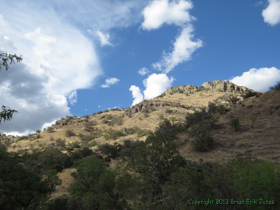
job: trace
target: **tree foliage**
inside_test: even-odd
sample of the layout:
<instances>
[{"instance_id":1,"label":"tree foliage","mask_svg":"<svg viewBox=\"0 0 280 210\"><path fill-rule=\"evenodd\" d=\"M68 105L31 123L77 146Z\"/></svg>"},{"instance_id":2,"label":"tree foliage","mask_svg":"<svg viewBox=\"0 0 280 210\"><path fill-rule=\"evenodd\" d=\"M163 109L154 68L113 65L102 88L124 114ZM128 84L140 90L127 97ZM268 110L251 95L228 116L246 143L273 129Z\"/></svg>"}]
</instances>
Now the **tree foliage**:
<instances>
[{"instance_id":1,"label":"tree foliage","mask_svg":"<svg viewBox=\"0 0 280 210\"><path fill-rule=\"evenodd\" d=\"M22 61L22 57L20 56L15 55L17 54L11 55L13 54L9 54L6 52L2 53L0 53L0 70L3 66L7 72L8 68L9 70L9 65L12 64L16 63L15 62L15 61L19 62Z\"/></svg>"},{"instance_id":2,"label":"tree foliage","mask_svg":"<svg viewBox=\"0 0 280 210\"><path fill-rule=\"evenodd\" d=\"M18 111L8 108L10 107L2 106L2 111L0 113L0 125L2 120L6 121L7 120L11 120L11 119L13 115L13 113L17 112Z\"/></svg>"},{"instance_id":3,"label":"tree foliage","mask_svg":"<svg viewBox=\"0 0 280 210\"><path fill-rule=\"evenodd\" d=\"M7 72L8 68L9 70L9 64L15 63L15 61L20 62L22 60L21 56L20 56L9 54L6 52L2 53L0 53L0 70L3 66ZM2 111L0 113L0 125L3 118L4 121L12 119L13 113L14 113L18 111L8 108L10 107L2 106Z\"/></svg>"}]
</instances>

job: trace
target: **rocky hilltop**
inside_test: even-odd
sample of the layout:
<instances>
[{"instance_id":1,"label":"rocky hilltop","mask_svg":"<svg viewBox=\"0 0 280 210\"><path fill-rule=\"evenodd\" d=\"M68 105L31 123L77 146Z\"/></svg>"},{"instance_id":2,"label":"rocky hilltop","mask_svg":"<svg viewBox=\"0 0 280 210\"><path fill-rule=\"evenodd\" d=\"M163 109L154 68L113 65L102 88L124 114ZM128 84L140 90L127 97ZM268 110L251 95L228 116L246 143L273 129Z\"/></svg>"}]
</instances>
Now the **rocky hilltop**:
<instances>
[{"instance_id":1,"label":"rocky hilltop","mask_svg":"<svg viewBox=\"0 0 280 210\"><path fill-rule=\"evenodd\" d=\"M228 81L214 80L216 81L210 82L205 82L202 87L198 87L194 85L182 85L177 87L173 87L164 92L162 95L172 95L176 93L180 93L191 94L195 92L203 90L203 89L215 91L226 92L242 94L245 94L249 92L254 92L254 91L246 87L240 86Z\"/></svg>"},{"instance_id":2,"label":"rocky hilltop","mask_svg":"<svg viewBox=\"0 0 280 210\"><path fill-rule=\"evenodd\" d=\"M173 107L185 109L185 111L189 111L208 106L209 101L217 100L221 103L226 106L230 106L229 97L235 96L241 100L243 95L250 93L255 93L257 92L246 87L235 85L234 83L227 81L216 80L212 82L206 82L200 87L193 85L182 85L177 87L173 87L167 90L162 94L156 98L150 100L146 100L136 105L129 109L125 112L125 116L130 116L140 112L148 113L157 107L164 107L166 108ZM199 96L199 105L197 99L194 103L190 103L195 96ZM186 97L192 95L193 97Z\"/></svg>"}]
</instances>

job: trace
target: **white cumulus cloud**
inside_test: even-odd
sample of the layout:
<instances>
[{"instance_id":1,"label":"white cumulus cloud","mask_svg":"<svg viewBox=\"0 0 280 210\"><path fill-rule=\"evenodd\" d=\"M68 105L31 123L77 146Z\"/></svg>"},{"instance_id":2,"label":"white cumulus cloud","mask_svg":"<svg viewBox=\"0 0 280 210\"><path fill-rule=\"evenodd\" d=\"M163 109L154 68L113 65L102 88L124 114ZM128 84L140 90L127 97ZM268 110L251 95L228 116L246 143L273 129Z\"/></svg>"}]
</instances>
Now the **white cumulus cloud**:
<instances>
[{"instance_id":1,"label":"white cumulus cloud","mask_svg":"<svg viewBox=\"0 0 280 210\"><path fill-rule=\"evenodd\" d=\"M241 76L237 76L230 80L232 82L238 85L247 87L256 91L266 91L270 88L268 87L275 85L279 80L280 82L280 70L274 67L270 67L272 68L258 68L260 69L253 68L248 71L243 73Z\"/></svg>"},{"instance_id":2,"label":"white cumulus cloud","mask_svg":"<svg viewBox=\"0 0 280 210\"><path fill-rule=\"evenodd\" d=\"M119 82L120 80L116 78L109 78L105 80L105 84L102 84L101 87L104 88L109 88L110 86L115 84Z\"/></svg>"},{"instance_id":3,"label":"white cumulus cloud","mask_svg":"<svg viewBox=\"0 0 280 210\"><path fill-rule=\"evenodd\" d=\"M149 73L149 70L146 68L145 67L141 68L138 72L139 74L143 76Z\"/></svg>"},{"instance_id":4,"label":"white cumulus cloud","mask_svg":"<svg viewBox=\"0 0 280 210\"><path fill-rule=\"evenodd\" d=\"M131 86L129 90L132 91L132 95L134 99L132 105L132 106L139 103L143 101L143 99L150 99L158 96L171 87L174 80L174 78L170 78L165 74L158 74L152 73L147 79L143 80L143 84L145 87L145 89L142 94L140 88L134 85Z\"/></svg>"},{"instance_id":5,"label":"white cumulus cloud","mask_svg":"<svg viewBox=\"0 0 280 210\"><path fill-rule=\"evenodd\" d=\"M23 61L20 63L10 65L10 71L0 71L0 87L1 91L0 98L0 103L18 111L14 115L12 120L1 124L0 131L8 134L33 132L48 123L70 114L67 99L70 95L69 103L76 101L76 94L75 90L88 88L95 84L96 79L102 72L94 47L91 41L86 37L74 26L67 23L56 13L48 7L44 10L40 10L39 2L34 3L31 9L29 2L16 1L1 4L0 11L1 14L0 19L1 26L0 39L0 50L13 54L22 55Z\"/></svg>"},{"instance_id":6,"label":"white cumulus cloud","mask_svg":"<svg viewBox=\"0 0 280 210\"><path fill-rule=\"evenodd\" d=\"M143 101L143 94L141 92L140 88L134 85L132 85L129 90L130 91L132 91L132 96L134 99L132 105L132 106L139 103Z\"/></svg>"},{"instance_id":7,"label":"white cumulus cloud","mask_svg":"<svg viewBox=\"0 0 280 210\"><path fill-rule=\"evenodd\" d=\"M166 73L170 72L174 67L183 62L185 62L191 59L191 55L199 48L203 45L201 40L193 40L194 35L193 32L194 30L191 22L196 19L192 16L191 17L189 10L193 9L193 5L191 0L155 0L148 4L143 11L144 20L141 27L145 30L151 30L160 28L164 24L175 25L181 28L180 35L176 39L173 45L173 51L168 53L164 51L161 60L152 64L153 67Z\"/></svg>"},{"instance_id":8,"label":"white cumulus cloud","mask_svg":"<svg viewBox=\"0 0 280 210\"><path fill-rule=\"evenodd\" d=\"M108 34L110 33L107 33L105 34L100 31L97 31L97 34L100 40L101 44L101 46L107 46L105 45L112 46L113 46L113 44L109 42L110 35Z\"/></svg>"},{"instance_id":9,"label":"white cumulus cloud","mask_svg":"<svg viewBox=\"0 0 280 210\"><path fill-rule=\"evenodd\" d=\"M169 0L154 0L148 6L147 5L143 11L144 21L142 24L142 28L148 30L156 29L160 28L163 24L174 24L180 26L187 22L191 21L194 18L189 14L188 10L190 10L193 6L191 1L187 0L181 0L177 1L173 0L174 1L169 2Z\"/></svg>"},{"instance_id":10,"label":"white cumulus cloud","mask_svg":"<svg viewBox=\"0 0 280 210\"><path fill-rule=\"evenodd\" d=\"M171 87L174 80L174 78L170 78L165 74L157 74L153 73L153 74L143 81L143 83L146 88L143 92L144 94L145 99L150 99L158 96Z\"/></svg>"},{"instance_id":11,"label":"white cumulus cloud","mask_svg":"<svg viewBox=\"0 0 280 210\"><path fill-rule=\"evenodd\" d=\"M264 19L264 23L265 22L273 26L279 23L280 23L280 0L268 0L269 4L267 8L262 11L262 15Z\"/></svg>"},{"instance_id":12,"label":"white cumulus cloud","mask_svg":"<svg viewBox=\"0 0 280 210\"><path fill-rule=\"evenodd\" d=\"M174 44L173 51L169 53L163 53L163 57L161 61L153 64L153 67L157 69L161 70L165 73L167 73L171 71L174 67L183 62L187 61L191 59L191 55L199 48L203 45L202 41L198 39L198 40L194 41L192 40L194 35L193 34L193 27L190 25L183 28L180 35L177 38Z\"/></svg>"}]
</instances>

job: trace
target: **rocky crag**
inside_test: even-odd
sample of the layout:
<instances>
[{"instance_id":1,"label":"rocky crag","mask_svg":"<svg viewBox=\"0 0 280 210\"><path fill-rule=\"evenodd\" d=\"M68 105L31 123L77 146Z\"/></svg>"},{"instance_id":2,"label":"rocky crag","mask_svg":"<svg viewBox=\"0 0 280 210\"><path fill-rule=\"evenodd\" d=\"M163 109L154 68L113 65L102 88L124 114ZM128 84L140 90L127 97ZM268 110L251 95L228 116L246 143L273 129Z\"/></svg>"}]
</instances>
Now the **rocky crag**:
<instances>
[{"instance_id":1,"label":"rocky crag","mask_svg":"<svg viewBox=\"0 0 280 210\"><path fill-rule=\"evenodd\" d=\"M234 83L227 81L216 80L212 82L206 82L200 87L193 85L182 85L177 87L173 87L167 90L162 94L156 98L151 100L146 100L130 108L125 112L125 116L131 116L137 113L141 112L148 113L152 111L156 107L177 107L182 108L188 110L195 110L196 107L176 102L165 100L170 96L176 94L182 94L187 95L193 94L197 92L209 92L214 91L218 92L225 93L225 96L218 99L220 104L221 103L226 106L230 103L229 97L233 97L234 96L240 99L243 97L240 97L250 92L254 93L255 91L246 87L235 85Z\"/></svg>"}]
</instances>

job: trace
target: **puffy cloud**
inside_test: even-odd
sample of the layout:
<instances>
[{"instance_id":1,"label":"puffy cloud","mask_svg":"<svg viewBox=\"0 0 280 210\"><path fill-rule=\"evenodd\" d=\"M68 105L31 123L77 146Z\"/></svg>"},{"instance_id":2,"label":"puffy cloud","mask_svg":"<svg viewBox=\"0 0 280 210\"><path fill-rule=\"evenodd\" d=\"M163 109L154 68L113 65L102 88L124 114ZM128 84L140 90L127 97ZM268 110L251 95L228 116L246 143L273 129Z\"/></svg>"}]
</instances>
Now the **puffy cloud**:
<instances>
[{"instance_id":1,"label":"puffy cloud","mask_svg":"<svg viewBox=\"0 0 280 210\"><path fill-rule=\"evenodd\" d=\"M143 80L143 84L145 87L145 89L142 95L140 88L134 85L131 86L129 90L132 91L132 95L134 99L132 106L133 105L137 104L143 101L143 99L150 99L158 96L171 87L174 80L174 78L170 78L165 74L158 74L152 73L147 79Z\"/></svg>"},{"instance_id":2,"label":"puffy cloud","mask_svg":"<svg viewBox=\"0 0 280 210\"><path fill-rule=\"evenodd\" d=\"M150 99L160 95L161 94L169 88L171 87L174 80L175 79L171 77L169 80L169 77L165 74L155 74L155 73L151 75L148 78L143 81L143 83L146 88L144 91L145 100L146 99Z\"/></svg>"},{"instance_id":3,"label":"puffy cloud","mask_svg":"<svg viewBox=\"0 0 280 210\"><path fill-rule=\"evenodd\" d=\"M102 88L109 88L110 86L115 84L119 82L120 80L116 78L109 78L105 80L105 84L101 85Z\"/></svg>"},{"instance_id":4,"label":"puffy cloud","mask_svg":"<svg viewBox=\"0 0 280 210\"><path fill-rule=\"evenodd\" d=\"M97 35L99 36L101 44L101 46L107 46L105 45L113 46L113 44L109 42L110 35L108 34L110 33L104 34L100 31L97 31Z\"/></svg>"},{"instance_id":5,"label":"puffy cloud","mask_svg":"<svg viewBox=\"0 0 280 210\"><path fill-rule=\"evenodd\" d=\"M193 6L191 1L187 0L182 0L176 1L174 0L169 3L169 0L153 0L149 5L145 7L144 12L143 10L144 21L142 24L142 28L148 30L156 29L160 28L163 24L174 24L180 26L184 25L186 21L187 22L191 21L193 18L188 12Z\"/></svg>"},{"instance_id":6,"label":"puffy cloud","mask_svg":"<svg viewBox=\"0 0 280 210\"><path fill-rule=\"evenodd\" d=\"M279 23L280 23L280 0L268 0L269 4L267 8L262 11L262 15L264 19L264 23L265 22L273 26Z\"/></svg>"},{"instance_id":7,"label":"puffy cloud","mask_svg":"<svg viewBox=\"0 0 280 210\"><path fill-rule=\"evenodd\" d=\"M149 70L146 68L145 67L141 68L138 72L139 74L143 76L149 73Z\"/></svg>"},{"instance_id":8,"label":"puffy cloud","mask_svg":"<svg viewBox=\"0 0 280 210\"><path fill-rule=\"evenodd\" d=\"M77 103L77 94L76 90L74 90L69 94L68 98L71 105L74 105L72 104Z\"/></svg>"},{"instance_id":9,"label":"puffy cloud","mask_svg":"<svg viewBox=\"0 0 280 210\"><path fill-rule=\"evenodd\" d=\"M261 68L259 69L253 68L248 71L243 73L241 76L237 76L230 80L232 82L238 85L247 87L254 90L259 91L267 91L269 87L275 85L277 81L280 81L280 70L274 67L270 67L272 68Z\"/></svg>"},{"instance_id":10,"label":"puffy cloud","mask_svg":"<svg viewBox=\"0 0 280 210\"><path fill-rule=\"evenodd\" d=\"M153 67L157 69L161 70L165 73L167 73L171 71L174 67L183 62L187 61L191 59L191 55L199 48L203 45L202 41L198 39L198 40L194 41L192 40L194 35L192 33L194 28L190 25L183 28L180 35L177 38L174 44L174 47L172 52L168 53L163 52L163 57L161 61L153 64Z\"/></svg>"},{"instance_id":11,"label":"puffy cloud","mask_svg":"<svg viewBox=\"0 0 280 210\"><path fill-rule=\"evenodd\" d=\"M132 85L129 90L132 91L132 96L134 99L132 105L132 106L139 103L143 101L143 95L140 90L140 88L134 85Z\"/></svg>"},{"instance_id":12,"label":"puffy cloud","mask_svg":"<svg viewBox=\"0 0 280 210\"><path fill-rule=\"evenodd\" d=\"M147 6L145 8L143 12L144 20L142 24L142 28L146 30L158 29L164 24L173 24L181 28L181 32L174 43L173 51L169 53L163 52L163 55L161 61L152 64L153 67L162 71L165 73L167 73L180 63L190 60L192 53L202 46L202 41L198 39L199 40L193 40L193 28L191 24L192 20L196 19L190 15L189 10L193 8L193 3L189 0L174 0L170 2L167 0L154 0Z\"/></svg>"},{"instance_id":13,"label":"puffy cloud","mask_svg":"<svg viewBox=\"0 0 280 210\"><path fill-rule=\"evenodd\" d=\"M0 40L0 50L18 54L23 56L23 62L10 65L10 71L1 71L0 84L1 93L0 98L1 104L8 106L18 111L14 115L12 120L1 124L0 131L10 134L15 133L26 133L41 129L43 125L70 114L67 99L69 96L69 102L73 102L77 99L75 90L79 89L88 88L95 84L95 79L102 73L96 53L92 42L79 31L75 26L67 24L58 14L48 7L44 10L37 9L40 2L36 2L31 10L29 2L13 1L1 5L0 12L1 13L0 20L1 25Z\"/></svg>"}]
</instances>

